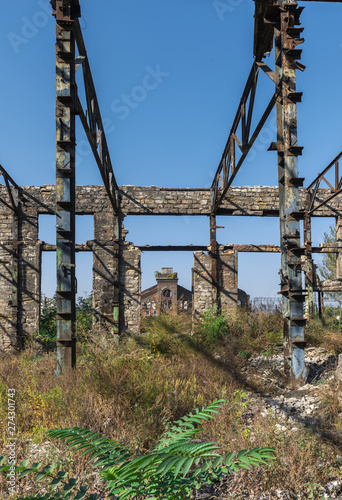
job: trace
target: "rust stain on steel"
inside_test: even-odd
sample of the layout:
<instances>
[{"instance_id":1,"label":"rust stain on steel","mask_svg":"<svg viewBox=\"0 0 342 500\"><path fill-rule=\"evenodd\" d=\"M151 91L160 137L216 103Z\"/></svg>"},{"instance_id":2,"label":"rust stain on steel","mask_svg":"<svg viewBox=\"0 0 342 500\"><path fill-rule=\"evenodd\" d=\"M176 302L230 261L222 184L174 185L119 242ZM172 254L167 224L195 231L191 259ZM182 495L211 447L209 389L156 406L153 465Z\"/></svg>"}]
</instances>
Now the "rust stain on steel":
<instances>
[{"instance_id":1,"label":"rust stain on steel","mask_svg":"<svg viewBox=\"0 0 342 500\"><path fill-rule=\"evenodd\" d=\"M305 296L302 289L301 270L301 255L303 251L300 246L300 221L298 180L298 157L303 149L298 146L297 135L297 104L300 100L300 94L296 90L296 70L299 66L297 62L301 54L293 48L303 41L299 38L303 29L297 27L302 9L295 3L279 2L279 4L266 7L265 17L274 27L275 39L276 84L282 101L277 101L277 143L279 190L279 205L281 248L281 293L283 297L284 332L284 353L285 367L288 371L293 389L297 388L304 384L307 376L304 353L304 330L303 303Z\"/></svg>"},{"instance_id":2,"label":"rust stain on steel","mask_svg":"<svg viewBox=\"0 0 342 500\"><path fill-rule=\"evenodd\" d=\"M75 313L75 167L75 117L76 95L75 68L75 45L74 28L75 16L80 15L78 0L55 0L53 4L54 14L56 18L56 143L56 218L57 288L57 375L64 374L76 364Z\"/></svg>"}]
</instances>

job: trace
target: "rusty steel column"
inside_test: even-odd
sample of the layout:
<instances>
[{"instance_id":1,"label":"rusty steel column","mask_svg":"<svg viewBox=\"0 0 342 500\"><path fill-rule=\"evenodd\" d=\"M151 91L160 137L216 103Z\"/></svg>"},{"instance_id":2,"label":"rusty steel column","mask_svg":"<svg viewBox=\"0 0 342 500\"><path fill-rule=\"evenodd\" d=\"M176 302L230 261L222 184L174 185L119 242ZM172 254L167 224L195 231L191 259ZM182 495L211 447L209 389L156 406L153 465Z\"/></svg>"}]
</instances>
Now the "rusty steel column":
<instances>
[{"instance_id":1,"label":"rusty steel column","mask_svg":"<svg viewBox=\"0 0 342 500\"><path fill-rule=\"evenodd\" d=\"M305 299L302 288L301 267L301 256L303 252L300 246L300 220L305 213L299 212L298 195L298 157L302 150L297 141L297 104L301 99L301 94L296 91L296 69L305 69L298 61L302 52L295 48L304 40L300 39L302 28L297 27L302 9L298 7L296 2L280 1L273 6L275 37L275 68L277 89L280 93L277 102L277 141L280 219L281 257L281 292L283 296L285 370L289 373L292 387L297 388L305 384L308 371L305 364L304 351L304 330L305 320L303 316L303 303Z\"/></svg>"},{"instance_id":2,"label":"rusty steel column","mask_svg":"<svg viewBox=\"0 0 342 500\"><path fill-rule=\"evenodd\" d=\"M305 314L306 319L312 319L314 315L314 266L312 256L312 243L311 220L311 216L309 210L311 200L311 196L310 192L307 192L305 204L304 232L305 263L305 289L306 293Z\"/></svg>"},{"instance_id":3,"label":"rusty steel column","mask_svg":"<svg viewBox=\"0 0 342 500\"><path fill-rule=\"evenodd\" d=\"M219 271L218 267L218 258L219 260L218 250L217 237L216 215L212 213L210 216L210 244L211 266L212 290L212 299L213 309L216 314L220 311L219 289L218 278Z\"/></svg>"},{"instance_id":4,"label":"rusty steel column","mask_svg":"<svg viewBox=\"0 0 342 500\"><path fill-rule=\"evenodd\" d=\"M77 0L56 0L52 2L54 10L53 14L56 18L56 35L57 39L56 48L56 206L57 290L57 375L66 373L69 369L75 366L76 360L75 315L75 166L75 111L76 101L74 20L81 15Z\"/></svg>"}]
</instances>

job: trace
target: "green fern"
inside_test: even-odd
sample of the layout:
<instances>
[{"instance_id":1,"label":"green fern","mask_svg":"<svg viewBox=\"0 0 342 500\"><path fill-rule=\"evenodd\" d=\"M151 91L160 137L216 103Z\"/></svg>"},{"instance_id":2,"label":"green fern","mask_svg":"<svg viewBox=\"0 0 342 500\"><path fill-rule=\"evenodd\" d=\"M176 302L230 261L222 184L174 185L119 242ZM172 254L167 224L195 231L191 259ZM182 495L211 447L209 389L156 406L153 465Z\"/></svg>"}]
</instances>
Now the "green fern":
<instances>
[{"instance_id":1,"label":"green fern","mask_svg":"<svg viewBox=\"0 0 342 500\"><path fill-rule=\"evenodd\" d=\"M83 450L82 455L90 454L89 461L93 461L93 466L97 468L101 467L100 474L106 481L108 492L119 500L138 499L154 500L161 499L189 499L193 491L200 488L203 484L209 484L220 479L223 473L238 472L240 468L249 469L253 466L266 463L266 459L274 459L274 450L267 448L246 449L236 453L232 452L224 457L217 453L218 443L193 442L195 438L201 430L200 424L215 417L225 400L218 400L205 408L195 411L183 417L168 428L154 449L146 455L134 457L127 448L94 432L80 428L58 429L48 431L48 435L54 438L65 439L68 446L74 450ZM45 477L52 477L49 487L51 492L33 497L23 497L17 500L56 499L94 500L99 497L95 494L87 494L87 486L77 486L77 479L71 478L67 481L67 473L62 471L53 476L54 467L35 463L27 469L28 461L24 461L16 470L21 472L19 478L34 473L36 483ZM1 466L0 471L7 471L10 466ZM0 465L4 464L4 457L1 457Z\"/></svg>"}]
</instances>

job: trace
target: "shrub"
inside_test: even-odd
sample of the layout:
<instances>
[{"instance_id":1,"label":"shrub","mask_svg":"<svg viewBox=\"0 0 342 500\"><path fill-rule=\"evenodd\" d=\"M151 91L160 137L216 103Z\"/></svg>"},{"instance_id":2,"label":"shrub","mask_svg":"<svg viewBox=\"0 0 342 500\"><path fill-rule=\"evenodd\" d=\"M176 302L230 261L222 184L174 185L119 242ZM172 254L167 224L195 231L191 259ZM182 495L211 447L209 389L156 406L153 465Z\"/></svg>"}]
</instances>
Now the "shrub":
<instances>
[{"instance_id":1,"label":"shrub","mask_svg":"<svg viewBox=\"0 0 342 500\"><path fill-rule=\"evenodd\" d=\"M200 321L195 330L195 335L205 344L211 346L224 338L229 332L229 325L227 319L221 314L217 314L216 308L211 308L206 311Z\"/></svg>"},{"instance_id":2,"label":"shrub","mask_svg":"<svg viewBox=\"0 0 342 500\"><path fill-rule=\"evenodd\" d=\"M179 315L163 314L156 316L148 316L143 318L141 326L143 333L147 334L147 337L151 351L155 354L163 354L170 355L176 353L180 347L179 334L188 333L191 331L191 316L185 312Z\"/></svg>"}]
</instances>

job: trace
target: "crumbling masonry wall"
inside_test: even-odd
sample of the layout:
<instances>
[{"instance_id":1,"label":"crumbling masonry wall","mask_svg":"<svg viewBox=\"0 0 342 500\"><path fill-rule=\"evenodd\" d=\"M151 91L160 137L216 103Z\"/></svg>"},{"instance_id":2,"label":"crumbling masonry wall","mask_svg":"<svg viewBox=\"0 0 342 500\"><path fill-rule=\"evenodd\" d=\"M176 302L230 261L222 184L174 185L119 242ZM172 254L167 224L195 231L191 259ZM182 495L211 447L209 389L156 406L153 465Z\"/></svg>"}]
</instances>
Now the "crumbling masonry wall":
<instances>
[{"instance_id":1,"label":"crumbling masonry wall","mask_svg":"<svg viewBox=\"0 0 342 500\"><path fill-rule=\"evenodd\" d=\"M39 214L55 214L56 199L55 194L55 186L22 187L19 215L19 237L14 241L12 228L14 217L12 211L0 204L0 349L5 349L13 345L20 345L24 337L31 336L39 330L41 285L41 259L42 251L56 251L56 246L38 240ZM114 214L104 189L100 186L78 186L76 190L76 215L94 215L94 240L76 246L76 251L89 251L93 253L93 302L94 326L106 330L109 334L113 333L114 276L116 267L114 252ZM121 270L124 275L120 280L120 288L123 298L121 317L123 331L136 331L139 326L140 310L140 250L132 251L123 244L121 248L122 258ZM12 273L13 247L18 247L19 266L18 281L18 318L13 319L16 315L12 300L13 284ZM6 200L5 190L0 185L0 196ZM137 280L132 275L132 269L138 269ZM136 311L131 304L132 298L137 302Z\"/></svg>"},{"instance_id":2,"label":"crumbling masonry wall","mask_svg":"<svg viewBox=\"0 0 342 500\"><path fill-rule=\"evenodd\" d=\"M233 313L236 309L238 301L238 253L233 250L229 250L225 251L222 247L219 248L218 271L218 288L221 308L222 312L226 315ZM212 263L211 255L198 250L194 255L193 280L193 319L195 323L199 321L201 315L213 305Z\"/></svg>"},{"instance_id":3,"label":"crumbling masonry wall","mask_svg":"<svg viewBox=\"0 0 342 500\"><path fill-rule=\"evenodd\" d=\"M140 249L135 247L132 243L127 242L123 242L121 246L120 273L120 288L121 292L120 315L120 329L121 333L126 333L135 334L140 332L141 304L141 253Z\"/></svg>"},{"instance_id":4,"label":"crumbling masonry wall","mask_svg":"<svg viewBox=\"0 0 342 500\"><path fill-rule=\"evenodd\" d=\"M13 212L0 203L0 348L5 348L38 331L40 310L41 251L56 251L56 246L38 241L39 214L55 214L56 204L56 191L54 185L24 187L21 189L18 219L19 233L17 238L13 237ZM77 251L93 251L93 303L95 324L111 332L113 328L113 310L115 261L113 239L114 216L104 186L76 186L76 215L94 214L94 240L75 247ZM127 215L177 215L210 216L210 191L206 189L175 189L152 187L121 186L120 190L122 196L121 209L123 218ZM140 249L121 241L120 292L121 332L138 332L140 323ZM279 196L277 187L231 187L218 213L235 216L279 216ZM211 260L209 255L195 253L194 277L194 316L202 314L212 302ZM234 308L237 300L237 255L220 252L222 269L220 286L222 309L228 312ZM336 197L314 212L312 216L333 217L342 212L342 198ZM13 285L16 281L12 274L12 265L15 253L18 252L18 314L15 302ZM318 189L317 204L331 193L329 189ZM304 210L305 189L299 189L299 208ZM0 184L0 197L8 201L6 188Z\"/></svg>"},{"instance_id":5,"label":"crumbling masonry wall","mask_svg":"<svg viewBox=\"0 0 342 500\"><path fill-rule=\"evenodd\" d=\"M12 242L11 235L12 237L13 212L6 207L4 207L0 219L0 349L4 349L9 348L12 342L15 342L17 333L16 330L16 326L13 322L12 317L12 271L11 273L13 257Z\"/></svg>"},{"instance_id":6,"label":"crumbling masonry wall","mask_svg":"<svg viewBox=\"0 0 342 500\"><path fill-rule=\"evenodd\" d=\"M238 252L231 250L224 251L223 249L219 248L219 276L218 280L219 284L219 294L222 313L226 315L232 314L236 309L238 302Z\"/></svg>"}]
</instances>

